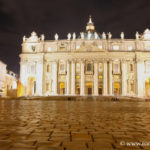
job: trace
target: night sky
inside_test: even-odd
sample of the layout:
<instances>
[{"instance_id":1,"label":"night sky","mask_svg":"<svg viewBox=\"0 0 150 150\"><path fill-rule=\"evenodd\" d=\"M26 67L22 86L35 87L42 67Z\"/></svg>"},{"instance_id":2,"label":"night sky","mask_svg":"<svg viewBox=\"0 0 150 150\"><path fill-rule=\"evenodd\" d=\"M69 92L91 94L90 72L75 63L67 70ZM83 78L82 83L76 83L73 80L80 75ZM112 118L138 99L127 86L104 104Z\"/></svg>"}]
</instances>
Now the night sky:
<instances>
[{"instance_id":1,"label":"night sky","mask_svg":"<svg viewBox=\"0 0 150 150\"><path fill-rule=\"evenodd\" d=\"M106 32L111 32L113 36L112 38L120 38L120 32L125 32L125 38L135 38L135 32L138 31L141 33L147 28L150 28L150 0L53 0L0 0L0 60L4 61L8 66L8 68L16 73L19 73L19 55L21 52L21 48L22 38L25 34L28 38L33 30L39 35L45 33L46 39L53 40L54 38L54 34L58 33L61 39L67 37L68 32L72 33L75 32L79 35L80 32L85 30L85 27L88 21L89 15L92 15L93 21L96 27L96 31L99 33Z\"/></svg>"}]
</instances>

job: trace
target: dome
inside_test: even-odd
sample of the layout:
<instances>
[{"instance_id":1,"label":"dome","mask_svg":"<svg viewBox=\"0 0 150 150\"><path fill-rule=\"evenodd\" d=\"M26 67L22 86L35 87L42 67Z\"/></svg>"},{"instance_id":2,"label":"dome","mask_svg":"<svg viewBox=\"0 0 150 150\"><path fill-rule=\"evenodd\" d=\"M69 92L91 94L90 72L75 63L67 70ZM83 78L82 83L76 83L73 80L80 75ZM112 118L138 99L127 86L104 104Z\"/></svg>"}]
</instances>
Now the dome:
<instances>
[{"instance_id":1,"label":"dome","mask_svg":"<svg viewBox=\"0 0 150 150\"><path fill-rule=\"evenodd\" d=\"M86 28L86 31L95 31L95 27L93 22L92 21L92 17L90 15L89 19L89 23L88 21Z\"/></svg>"}]
</instances>

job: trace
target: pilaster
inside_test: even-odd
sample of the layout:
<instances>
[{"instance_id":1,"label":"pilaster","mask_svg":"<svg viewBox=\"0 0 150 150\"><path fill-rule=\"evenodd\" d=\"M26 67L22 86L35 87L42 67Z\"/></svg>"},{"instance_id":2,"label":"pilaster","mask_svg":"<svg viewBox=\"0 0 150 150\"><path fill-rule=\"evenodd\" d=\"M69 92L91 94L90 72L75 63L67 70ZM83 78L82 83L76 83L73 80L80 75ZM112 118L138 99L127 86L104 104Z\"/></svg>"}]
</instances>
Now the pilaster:
<instances>
[{"instance_id":1,"label":"pilaster","mask_svg":"<svg viewBox=\"0 0 150 150\"><path fill-rule=\"evenodd\" d=\"M85 78L84 74L85 70L85 62L83 61L81 61L81 81L80 82L81 86L80 91L81 89L80 95L85 95Z\"/></svg>"},{"instance_id":2,"label":"pilaster","mask_svg":"<svg viewBox=\"0 0 150 150\"><path fill-rule=\"evenodd\" d=\"M107 95L108 94L107 83L107 62L108 61L104 60L103 65L103 95Z\"/></svg>"},{"instance_id":3,"label":"pilaster","mask_svg":"<svg viewBox=\"0 0 150 150\"><path fill-rule=\"evenodd\" d=\"M97 97L98 93L98 62L94 62L94 95L96 95Z\"/></svg>"}]
</instances>

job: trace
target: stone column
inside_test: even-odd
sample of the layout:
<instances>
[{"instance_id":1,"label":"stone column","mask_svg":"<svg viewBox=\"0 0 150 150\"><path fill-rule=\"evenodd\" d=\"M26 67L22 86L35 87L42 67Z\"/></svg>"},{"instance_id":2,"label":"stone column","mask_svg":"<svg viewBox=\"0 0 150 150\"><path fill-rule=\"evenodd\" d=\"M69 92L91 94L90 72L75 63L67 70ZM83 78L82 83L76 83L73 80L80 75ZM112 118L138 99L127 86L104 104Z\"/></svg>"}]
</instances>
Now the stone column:
<instances>
[{"instance_id":1,"label":"stone column","mask_svg":"<svg viewBox=\"0 0 150 150\"><path fill-rule=\"evenodd\" d=\"M38 95L42 96L43 94L43 62L42 61L38 61L36 65L36 95Z\"/></svg>"},{"instance_id":2,"label":"stone column","mask_svg":"<svg viewBox=\"0 0 150 150\"><path fill-rule=\"evenodd\" d=\"M27 67L26 66L27 64L23 62L21 62L20 65L20 78L21 84L24 84L22 85L27 86L27 74L26 76L27 72Z\"/></svg>"},{"instance_id":3,"label":"stone column","mask_svg":"<svg viewBox=\"0 0 150 150\"><path fill-rule=\"evenodd\" d=\"M107 61L104 61L103 66L103 95L107 95L108 94L107 83Z\"/></svg>"},{"instance_id":4,"label":"stone column","mask_svg":"<svg viewBox=\"0 0 150 150\"><path fill-rule=\"evenodd\" d=\"M67 88L66 86L67 89L66 94L69 95L70 93L70 86L71 82L70 73L70 61L67 61Z\"/></svg>"},{"instance_id":5,"label":"stone column","mask_svg":"<svg viewBox=\"0 0 150 150\"><path fill-rule=\"evenodd\" d=\"M109 61L109 95L112 95L112 61Z\"/></svg>"},{"instance_id":6,"label":"stone column","mask_svg":"<svg viewBox=\"0 0 150 150\"><path fill-rule=\"evenodd\" d=\"M127 65L126 61L122 61L122 96L126 96L127 94Z\"/></svg>"},{"instance_id":7,"label":"stone column","mask_svg":"<svg viewBox=\"0 0 150 150\"><path fill-rule=\"evenodd\" d=\"M140 60L139 59L136 63L137 78L137 96L142 97L144 96L144 61Z\"/></svg>"},{"instance_id":8,"label":"stone column","mask_svg":"<svg viewBox=\"0 0 150 150\"><path fill-rule=\"evenodd\" d=\"M97 97L98 93L98 63L96 62L94 62L94 95L96 95Z\"/></svg>"},{"instance_id":9,"label":"stone column","mask_svg":"<svg viewBox=\"0 0 150 150\"><path fill-rule=\"evenodd\" d=\"M20 65L20 77L21 87L21 91L20 96L27 96L27 90L26 90L28 87L28 82L27 84L28 80L27 82L28 78L27 71L27 64L25 62L21 62Z\"/></svg>"},{"instance_id":10,"label":"stone column","mask_svg":"<svg viewBox=\"0 0 150 150\"><path fill-rule=\"evenodd\" d=\"M84 70L85 65L83 61L81 63L81 78L80 85L81 83L80 90L80 95L85 95L85 81L84 72L85 68Z\"/></svg>"},{"instance_id":11,"label":"stone column","mask_svg":"<svg viewBox=\"0 0 150 150\"><path fill-rule=\"evenodd\" d=\"M72 69L71 74L71 95L75 95L75 63L76 62L72 61L72 64L71 71Z\"/></svg>"},{"instance_id":12,"label":"stone column","mask_svg":"<svg viewBox=\"0 0 150 150\"><path fill-rule=\"evenodd\" d=\"M58 65L57 67L57 62L53 62L52 67L52 69L53 73L52 71L53 81L53 91L54 95L55 95L59 94L56 92L58 91L57 88L57 83L58 85L57 80L57 69Z\"/></svg>"}]
</instances>

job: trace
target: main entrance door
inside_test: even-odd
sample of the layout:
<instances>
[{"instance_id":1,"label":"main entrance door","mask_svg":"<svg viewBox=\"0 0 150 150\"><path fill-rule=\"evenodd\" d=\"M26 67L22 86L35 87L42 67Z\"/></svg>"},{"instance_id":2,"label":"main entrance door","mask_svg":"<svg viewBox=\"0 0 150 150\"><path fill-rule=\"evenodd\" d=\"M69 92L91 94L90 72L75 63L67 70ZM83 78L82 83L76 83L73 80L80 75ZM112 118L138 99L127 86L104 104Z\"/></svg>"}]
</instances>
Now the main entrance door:
<instances>
[{"instance_id":1,"label":"main entrance door","mask_svg":"<svg viewBox=\"0 0 150 150\"><path fill-rule=\"evenodd\" d=\"M119 95L120 93L120 82L114 82L114 95Z\"/></svg>"},{"instance_id":2,"label":"main entrance door","mask_svg":"<svg viewBox=\"0 0 150 150\"><path fill-rule=\"evenodd\" d=\"M150 78L148 78L145 82L145 96L150 97Z\"/></svg>"},{"instance_id":3,"label":"main entrance door","mask_svg":"<svg viewBox=\"0 0 150 150\"><path fill-rule=\"evenodd\" d=\"M87 82L86 85L86 94L91 95L92 95L92 83L91 82Z\"/></svg>"},{"instance_id":4,"label":"main entrance door","mask_svg":"<svg viewBox=\"0 0 150 150\"><path fill-rule=\"evenodd\" d=\"M35 77L29 77L28 80L28 95L31 96L35 94L36 92L36 84Z\"/></svg>"},{"instance_id":5,"label":"main entrance door","mask_svg":"<svg viewBox=\"0 0 150 150\"><path fill-rule=\"evenodd\" d=\"M60 95L64 95L65 93L65 83L64 82L60 82L59 88L60 90Z\"/></svg>"},{"instance_id":6,"label":"main entrance door","mask_svg":"<svg viewBox=\"0 0 150 150\"><path fill-rule=\"evenodd\" d=\"M99 86L98 89L99 96L100 95L104 94L103 93L102 88L102 86Z\"/></svg>"},{"instance_id":7,"label":"main entrance door","mask_svg":"<svg viewBox=\"0 0 150 150\"><path fill-rule=\"evenodd\" d=\"M76 85L76 95L80 95L80 85Z\"/></svg>"}]
</instances>

